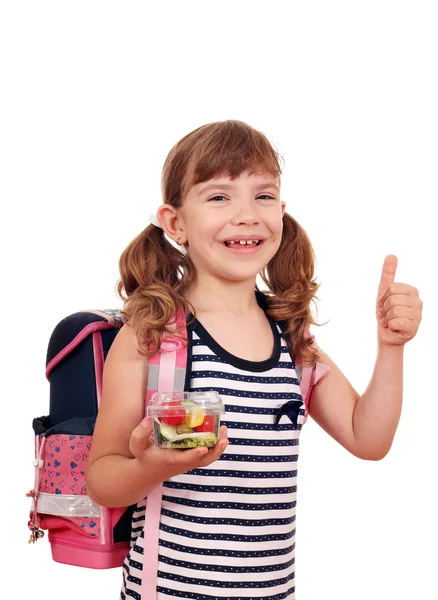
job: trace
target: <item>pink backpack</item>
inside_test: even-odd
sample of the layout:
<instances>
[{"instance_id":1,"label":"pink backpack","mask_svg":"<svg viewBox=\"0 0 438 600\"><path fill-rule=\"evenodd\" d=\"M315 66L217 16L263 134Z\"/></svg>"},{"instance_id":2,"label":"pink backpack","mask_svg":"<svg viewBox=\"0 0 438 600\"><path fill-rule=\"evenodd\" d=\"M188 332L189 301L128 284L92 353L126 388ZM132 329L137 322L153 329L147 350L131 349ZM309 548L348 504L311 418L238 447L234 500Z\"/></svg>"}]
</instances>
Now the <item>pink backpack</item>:
<instances>
[{"instance_id":1,"label":"pink backpack","mask_svg":"<svg viewBox=\"0 0 438 600\"><path fill-rule=\"evenodd\" d=\"M33 498L29 524L31 534L29 542L33 542L42 537L47 529L53 560L67 564L101 569L121 566L129 550L132 516L135 506L109 509L96 504L87 495L85 474L95 421L100 404L104 360L113 341L123 323L120 313L115 310L91 310L76 313L62 320L54 330L48 346L46 375L50 383L50 414L33 420L35 439L35 485L28 495ZM187 346L180 340L174 337L165 339L159 352L149 360L145 408L154 392L184 391L187 360ZM148 559L145 564L143 582L149 593L144 598L153 597L152 590L156 589L156 579L158 560L158 536L161 507L162 484L148 494L145 529ZM314 369L302 367L297 361L296 368L306 409L306 415L312 388L328 368L318 362ZM185 325L184 316L176 319L176 326Z\"/></svg>"},{"instance_id":2,"label":"pink backpack","mask_svg":"<svg viewBox=\"0 0 438 600\"><path fill-rule=\"evenodd\" d=\"M115 310L92 310L78 312L62 320L54 330L49 342L46 364L46 376L50 383L50 415L33 419L35 438L35 485L29 493L33 501L28 525L31 533L29 542L36 542L47 530L53 559L58 562L84 567L109 568L121 566L128 552L131 533L131 520L135 506L108 509L95 504L87 494L85 476L96 416L100 406L104 360L112 343L123 324L121 314ZM155 391L184 390L187 355L187 348L180 340L172 338L163 342L160 352L149 360L146 404Z\"/></svg>"}]
</instances>

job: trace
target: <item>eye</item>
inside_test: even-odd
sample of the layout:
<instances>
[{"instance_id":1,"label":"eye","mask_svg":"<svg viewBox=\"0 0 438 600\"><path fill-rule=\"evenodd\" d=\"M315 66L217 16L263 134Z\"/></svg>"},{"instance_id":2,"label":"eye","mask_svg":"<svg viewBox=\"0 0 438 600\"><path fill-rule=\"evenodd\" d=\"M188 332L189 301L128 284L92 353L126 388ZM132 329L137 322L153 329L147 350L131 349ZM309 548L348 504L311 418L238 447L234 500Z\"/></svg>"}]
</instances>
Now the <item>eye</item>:
<instances>
[{"instance_id":1,"label":"eye","mask_svg":"<svg viewBox=\"0 0 438 600\"><path fill-rule=\"evenodd\" d=\"M219 199L220 200L225 198L226 197L221 195L217 195L212 197L207 201L219 201L216 199Z\"/></svg>"},{"instance_id":2,"label":"eye","mask_svg":"<svg viewBox=\"0 0 438 600\"><path fill-rule=\"evenodd\" d=\"M220 201L223 199L225 199L225 196L220 195L216 195L212 197L207 201ZM275 198L269 195L265 194L261 194L256 198L259 199L270 199L275 200Z\"/></svg>"}]
</instances>

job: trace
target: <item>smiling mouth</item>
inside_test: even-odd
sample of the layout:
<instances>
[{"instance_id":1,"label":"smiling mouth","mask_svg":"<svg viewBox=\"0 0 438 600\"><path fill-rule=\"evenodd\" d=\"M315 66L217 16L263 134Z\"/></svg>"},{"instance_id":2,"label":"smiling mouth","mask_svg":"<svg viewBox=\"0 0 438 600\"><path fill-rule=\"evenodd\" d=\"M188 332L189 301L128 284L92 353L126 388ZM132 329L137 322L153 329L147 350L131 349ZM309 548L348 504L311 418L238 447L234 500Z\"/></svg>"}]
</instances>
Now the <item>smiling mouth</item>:
<instances>
[{"instance_id":1,"label":"smiling mouth","mask_svg":"<svg viewBox=\"0 0 438 600\"><path fill-rule=\"evenodd\" d=\"M225 241L224 244L227 247L233 248L248 247L252 247L259 246L264 241L260 240L255 239L257 240L243 240L229 241Z\"/></svg>"}]
</instances>

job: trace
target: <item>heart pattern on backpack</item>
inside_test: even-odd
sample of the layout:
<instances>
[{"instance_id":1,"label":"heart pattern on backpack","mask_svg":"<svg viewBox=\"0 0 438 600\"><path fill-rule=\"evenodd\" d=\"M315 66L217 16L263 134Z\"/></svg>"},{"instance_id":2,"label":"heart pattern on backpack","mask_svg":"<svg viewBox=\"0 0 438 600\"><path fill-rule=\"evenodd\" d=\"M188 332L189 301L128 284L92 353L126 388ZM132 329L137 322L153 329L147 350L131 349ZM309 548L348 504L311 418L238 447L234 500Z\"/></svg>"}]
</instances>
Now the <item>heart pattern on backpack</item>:
<instances>
[{"instance_id":1,"label":"heart pattern on backpack","mask_svg":"<svg viewBox=\"0 0 438 600\"><path fill-rule=\"evenodd\" d=\"M92 444L87 442L92 436L81 436L62 434L55 434L52 439L49 438L45 447L47 450L44 457L45 461L41 478L40 491L46 493L57 494L64 493L76 495L87 495L85 480L86 465L88 458L88 451L86 448ZM49 458L53 457L53 453L49 452L51 448L55 450L55 454L56 458L52 462Z\"/></svg>"},{"instance_id":2,"label":"heart pattern on backpack","mask_svg":"<svg viewBox=\"0 0 438 600\"><path fill-rule=\"evenodd\" d=\"M65 494L83 496L87 495L85 476L88 454L92 443L87 441L92 436L82 436L58 434L48 439L45 448L43 472L40 479L40 492L58 495ZM100 537L100 518L82 517L65 517L79 528L86 535L92 537ZM48 461L56 455L56 459L51 462ZM48 451L54 449L55 453Z\"/></svg>"}]
</instances>

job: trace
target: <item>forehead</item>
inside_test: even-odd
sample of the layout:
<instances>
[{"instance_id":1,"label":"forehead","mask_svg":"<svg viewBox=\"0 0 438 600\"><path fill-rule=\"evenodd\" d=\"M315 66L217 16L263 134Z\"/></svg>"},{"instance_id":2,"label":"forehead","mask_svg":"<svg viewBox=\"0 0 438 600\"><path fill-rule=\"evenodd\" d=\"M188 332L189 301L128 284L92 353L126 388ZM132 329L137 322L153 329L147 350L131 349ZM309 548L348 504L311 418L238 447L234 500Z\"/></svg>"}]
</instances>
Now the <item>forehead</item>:
<instances>
[{"instance_id":1,"label":"forehead","mask_svg":"<svg viewBox=\"0 0 438 600\"><path fill-rule=\"evenodd\" d=\"M279 180L268 174L254 174L242 173L241 175L233 179L230 177L225 175L221 175L200 183L193 185L189 192L190 194L199 195L213 189L232 190L244 187L249 187L255 190L264 189L271 189L278 192L280 191Z\"/></svg>"}]
</instances>

